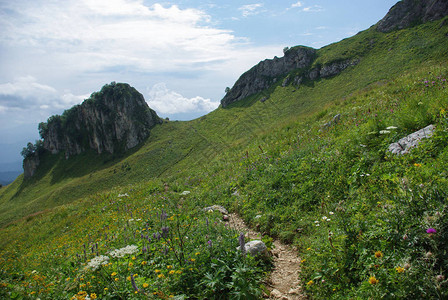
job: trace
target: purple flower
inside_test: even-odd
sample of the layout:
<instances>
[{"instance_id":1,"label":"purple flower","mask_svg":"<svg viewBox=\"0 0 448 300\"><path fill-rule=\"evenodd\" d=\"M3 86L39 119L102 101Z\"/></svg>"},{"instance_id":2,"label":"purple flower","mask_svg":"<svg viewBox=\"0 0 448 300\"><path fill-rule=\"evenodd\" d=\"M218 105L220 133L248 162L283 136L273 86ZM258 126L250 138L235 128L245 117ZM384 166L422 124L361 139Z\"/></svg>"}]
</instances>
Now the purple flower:
<instances>
[{"instance_id":1,"label":"purple flower","mask_svg":"<svg viewBox=\"0 0 448 300\"><path fill-rule=\"evenodd\" d=\"M131 276L131 282L132 286L136 292L137 290L138 292L138 289L135 282L134 275L131 274L130 278Z\"/></svg>"},{"instance_id":2,"label":"purple flower","mask_svg":"<svg viewBox=\"0 0 448 300\"><path fill-rule=\"evenodd\" d=\"M245 238L244 233L241 233L239 237L239 241L240 249L241 251L243 256L244 256L246 252L245 245Z\"/></svg>"},{"instance_id":3,"label":"purple flower","mask_svg":"<svg viewBox=\"0 0 448 300\"><path fill-rule=\"evenodd\" d=\"M429 234L433 234L437 232L434 228L429 228L425 231Z\"/></svg>"},{"instance_id":4,"label":"purple flower","mask_svg":"<svg viewBox=\"0 0 448 300\"><path fill-rule=\"evenodd\" d=\"M207 240L209 241L207 242L210 247L212 247L212 241L211 240Z\"/></svg>"}]
</instances>

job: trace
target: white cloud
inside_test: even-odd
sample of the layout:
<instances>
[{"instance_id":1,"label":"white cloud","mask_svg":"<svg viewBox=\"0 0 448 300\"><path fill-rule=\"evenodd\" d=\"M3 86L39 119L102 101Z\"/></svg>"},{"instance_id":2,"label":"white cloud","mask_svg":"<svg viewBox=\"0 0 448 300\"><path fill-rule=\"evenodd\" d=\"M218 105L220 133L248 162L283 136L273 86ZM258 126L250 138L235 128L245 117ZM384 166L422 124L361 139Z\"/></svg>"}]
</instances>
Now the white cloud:
<instances>
[{"instance_id":1,"label":"white cloud","mask_svg":"<svg viewBox=\"0 0 448 300\"><path fill-rule=\"evenodd\" d=\"M315 6L311 6L303 8L303 11L306 12L319 12L323 11L323 7L319 5L313 5Z\"/></svg>"},{"instance_id":2,"label":"white cloud","mask_svg":"<svg viewBox=\"0 0 448 300\"><path fill-rule=\"evenodd\" d=\"M148 105L157 112L163 114L169 114L188 113L201 111L206 113L215 109L219 106L219 102L213 102L209 99L201 98L203 97L198 96L191 98L187 98L176 92L168 89L165 83L159 83L154 85L148 93L149 97L148 101Z\"/></svg>"},{"instance_id":3,"label":"white cloud","mask_svg":"<svg viewBox=\"0 0 448 300\"><path fill-rule=\"evenodd\" d=\"M238 8L242 13L242 16L245 17L252 15L258 14L260 12L259 9L263 7L263 4L261 3L255 3L257 4L252 4L244 5Z\"/></svg>"},{"instance_id":4,"label":"white cloud","mask_svg":"<svg viewBox=\"0 0 448 300\"><path fill-rule=\"evenodd\" d=\"M297 2L291 5L291 8L302 7L303 5L304 4L300 1Z\"/></svg>"},{"instance_id":5,"label":"white cloud","mask_svg":"<svg viewBox=\"0 0 448 300\"><path fill-rule=\"evenodd\" d=\"M13 82L11 82L0 84L0 108L1 106L0 112L5 113L12 110L15 111L32 111L36 109L53 111L70 108L72 106L81 102L88 97L82 96L75 96L69 92L61 93L52 87L38 82L37 79L31 76L17 77Z\"/></svg>"}]
</instances>

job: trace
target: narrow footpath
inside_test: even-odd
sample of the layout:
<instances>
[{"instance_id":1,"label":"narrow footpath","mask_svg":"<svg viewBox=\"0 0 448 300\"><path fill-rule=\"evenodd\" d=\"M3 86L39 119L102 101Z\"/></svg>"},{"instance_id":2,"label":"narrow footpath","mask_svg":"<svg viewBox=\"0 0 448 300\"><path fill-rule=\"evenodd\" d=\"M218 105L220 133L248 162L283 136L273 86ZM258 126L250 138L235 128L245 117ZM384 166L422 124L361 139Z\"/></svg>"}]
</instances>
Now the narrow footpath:
<instances>
[{"instance_id":1,"label":"narrow footpath","mask_svg":"<svg viewBox=\"0 0 448 300\"><path fill-rule=\"evenodd\" d=\"M272 249L274 268L266 284L270 292L271 293L264 298L271 299L294 300L302 300L307 298L302 292L301 287L301 283L299 279L300 271L300 259L297 255L297 250L290 246L282 243L280 241L274 240L274 249ZM243 220L236 214L230 214L230 226L245 234L247 240L254 239L261 239L261 234L252 230L246 226Z\"/></svg>"}]
</instances>

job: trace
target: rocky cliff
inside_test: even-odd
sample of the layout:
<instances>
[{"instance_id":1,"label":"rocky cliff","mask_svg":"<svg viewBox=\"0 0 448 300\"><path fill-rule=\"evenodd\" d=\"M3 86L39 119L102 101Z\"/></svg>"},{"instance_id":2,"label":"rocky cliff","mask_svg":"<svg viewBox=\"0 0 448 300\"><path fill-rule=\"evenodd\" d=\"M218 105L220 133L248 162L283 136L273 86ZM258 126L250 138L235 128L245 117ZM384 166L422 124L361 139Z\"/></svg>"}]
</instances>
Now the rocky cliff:
<instances>
[{"instance_id":1,"label":"rocky cliff","mask_svg":"<svg viewBox=\"0 0 448 300\"><path fill-rule=\"evenodd\" d=\"M393 6L385 17L377 23L377 30L386 33L395 30L409 27L426 22L440 19L447 15L448 15L448 0L402 0Z\"/></svg>"},{"instance_id":2,"label":"rocky cliff","mask_svg":"<svg viewBox=\"0 0 448 300\"><path fill-rule=\"evenodd\" d=\"M269 59L262 61L241 76L221 101L222 108L230 104L262 91L268 88L272 85L276 83L279 78L285 77L282 82L282 86L292 83L298 86L305 80L316 80L320 78L325 78L337 75L348 67L356 65L360 59L349 59L331 62L322 66L320 65L312 66L317 57L316 50L308 47L298 46L293 48L286 50L284 56L280 58ZM292 77L286 75L292 71L296 71L296 75Z\"/></svg>"},{"instance_id":3,"label":"rocky cliff","mask_svg":"<svg viewBox=\"0 0 448 300\"><path fill-rule=\"evenodd\" d=\"M108 152L113 153L127 150L134 147L148 137L152 127L162 121L153 110L149 108L143 97L135 88L123 83L111 83L103 87L100 92L93 93L90 98L66 111L60 116L51 116L47 122L39 124L39 132L43 140L43 148L54 154L64 151L66 158L72 155L78 154L89 149L93 149L98 153Z\"/></svg>"}]
</instances>

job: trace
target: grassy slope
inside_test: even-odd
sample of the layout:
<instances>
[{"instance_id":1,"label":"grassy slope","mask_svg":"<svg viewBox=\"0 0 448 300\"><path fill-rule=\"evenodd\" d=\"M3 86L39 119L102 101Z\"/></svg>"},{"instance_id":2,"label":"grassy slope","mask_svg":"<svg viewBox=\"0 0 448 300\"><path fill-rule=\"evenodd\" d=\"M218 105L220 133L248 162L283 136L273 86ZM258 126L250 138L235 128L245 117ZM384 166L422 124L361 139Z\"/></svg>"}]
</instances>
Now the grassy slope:
<instances>
[{"instance_id":1,"label":"grassy slope","mask_svg":"<svg viewBox=\"0 0 448 300\"><path fill-rule=\"evenodd\" d=\"M76 224L76 213L88 203L90 194L117 186L126 186L150 181L161 189L162 181L168 182L173 191L181 191L185 188L199 188L195 200L199 203L221 202L238 210L250 221L259 211L268 214L261 225L267 231L288 241L296 240L294 230L300 226L306 229L306 236L316 233L302 223L302 219L309 221L316 216L310 205L319 204L325 192L318 183L340 185L340 189L335 189L333 196L348 197L344 189L350 179L344 175L351 170L343 170L334 181L322 179L310 160L303 164L291 164L301 157L318 153L317 158L326 161L321 149L335 144L336 153L340 153L343 144L377 125L365 122L363 132L357 132L353 126L359 116L354 114L359 107L371 106L377 110L388 108L395 99L410 97L408 87L424 77L433 66L442 65L438 72L446 72L447 44L446 27L440 27L441 21L385 35L369 29L353 37L320 49L317 63L323 64L340 59L360 58L360 64L333 78L303 84L300 88L275 86L259 95L255 95L226 109L219 109L201 118L188 122L169 122L155 128L146 143L127 157L119 158L99 156L89 153L66 161L61 157L46 157L35 179L24 183L22 176L9 186L0 190L1 224L46 209L51 209L42 217L30 218L8 226L2 231L2 249L11 242L11 232L24 230L45 224L57 223L52 216L57 216L61 210ZM316 130L338 112L350 117L344 121L344 129L320 137ZM403 108L403 113L395 119L403 128L396 137L426 124L424 119L409 120L409 109ZM299 189L290 191L283 184L300 183L298 179L290 181L291 172L308 178ZM229 198L235 187L246 192L243 201ZM23 236L21 247L29 247L35 239ZM295 154L290 154L293 147L303 146L303 140L308 145ZM260 162L261 149L269 159L268 165ZM259 173L245 173L253 167L264 171ZM402 74L409 74L397 82L390 80ZM285 214L301 216L301 219L280 217ZM271 96L265 103L257 101L267 94ZM51 241L53 236L49 232L41 238ZM440 107L435 101L433 106L427 104L433 111ZM253 161L240 159L248 153ZM327 162L337 168L337 164L327 157ZM275 164L276 160L284 162L284 168ZM278 199L283 199L284 205L278 205ZM373 167L379 162L372 158ZM58 210L52 208L64 204ZM270 227L274 219L276 226ZM447 95L441 92L437 97ZM309 270L310 276L316 275Z\"/></svg>"}]
</instances>

